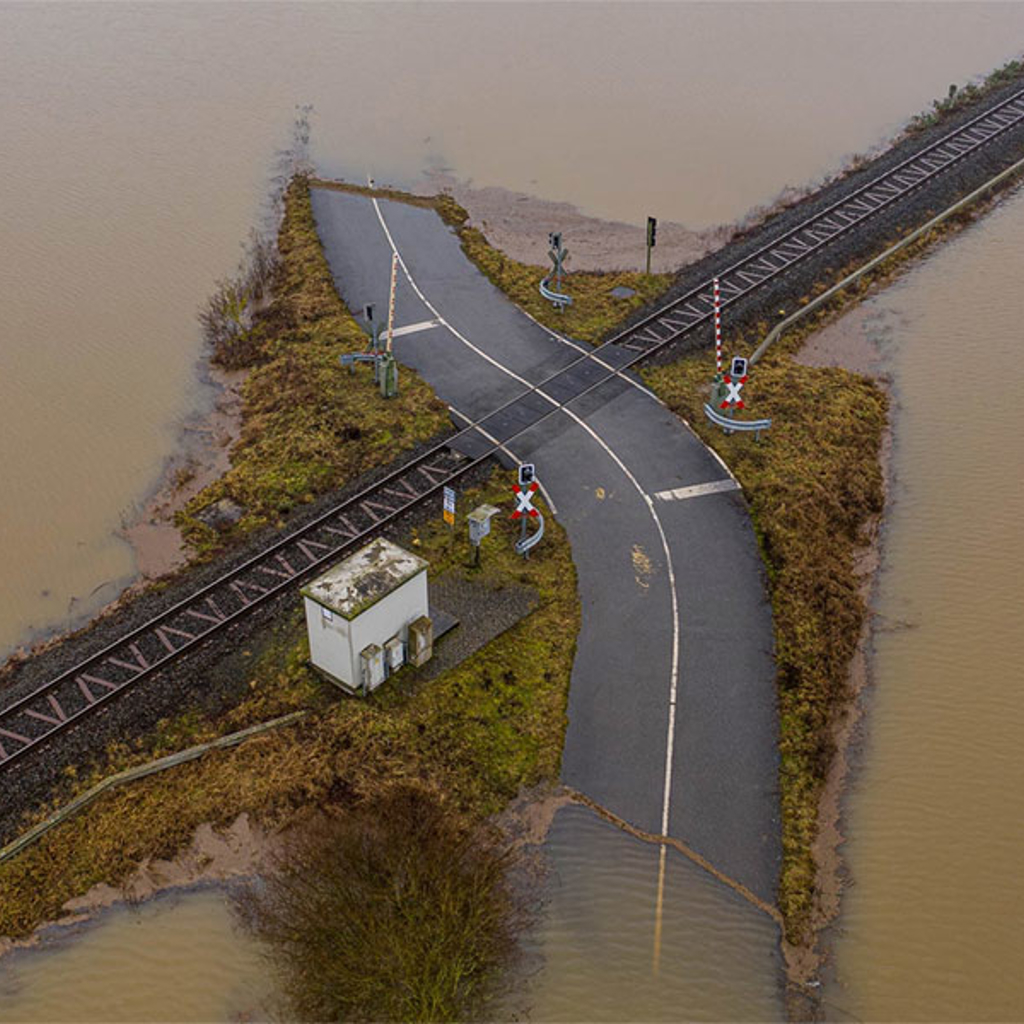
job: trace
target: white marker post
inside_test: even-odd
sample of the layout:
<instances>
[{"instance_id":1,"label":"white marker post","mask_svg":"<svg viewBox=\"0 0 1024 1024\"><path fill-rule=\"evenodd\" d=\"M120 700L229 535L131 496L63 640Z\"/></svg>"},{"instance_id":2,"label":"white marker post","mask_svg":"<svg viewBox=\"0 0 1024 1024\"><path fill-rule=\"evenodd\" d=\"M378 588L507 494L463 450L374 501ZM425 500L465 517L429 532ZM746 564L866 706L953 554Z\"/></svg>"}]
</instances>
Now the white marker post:
<instances>
[{"instance_id":1,"label":"white marker post","mask_svg":"<svg viewBox=\"0 0 1024 1024\"><path fill-rule=\"evenodd\" d=\"M715 332L716 356L716 372L721 375L722 369L722 354L720 302L720 294L719 279L715 276L713 283L714 324Z\"/></svg>"},{"instance_id":2,"label":"white marker post","mask_svg":"<svg viewBox=\"0 0 1024 1024\"><path fill-rule=\"evenodd\" d=\"M398 255L395 251L392 258L390 285L386 351L391 355L394 330L395 296L396 290L398 262Z\"/></svg>"}]
</instances>

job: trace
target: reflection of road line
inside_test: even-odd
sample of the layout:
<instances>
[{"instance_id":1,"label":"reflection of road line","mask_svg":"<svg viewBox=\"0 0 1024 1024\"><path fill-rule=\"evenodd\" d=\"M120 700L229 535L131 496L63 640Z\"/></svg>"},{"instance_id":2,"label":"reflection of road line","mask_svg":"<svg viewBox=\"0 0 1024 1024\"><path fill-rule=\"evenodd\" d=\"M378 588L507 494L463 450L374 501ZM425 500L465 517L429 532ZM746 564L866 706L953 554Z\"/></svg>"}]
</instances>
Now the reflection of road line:
<instances>
[{"instance_id":1,"label":"reflection of road line","mask_svg":"<svg viewBox=\"0 0 1024 1024\"><path fill-rule=\"evenodd\" d=\"M717 493L733 491L741 488L734 478L727 479L698 484L655 493L654 497L663 501L682 500Z\"/></svg>"},{"instance_id":2,"label":"reflection of road line","mask_svg":"<svg viewBox=\"0 0 1024 1024\"><path fill-rule=\"evenodd\" d=\"M568 416L592 438L618 467L639 494L653 520L663 549L671 599L671 611L673 631L666 739L666 748L661 826L662 835L668 837L679 667L680 639L679 604L672 555L663 526L652 499L643 489L639 482L622 460L591 426L584 421L574 412L538 388L535 392ZM424 304L442 326L446 327L458 340L502 372L529 388L534 388L531 383L480 349L449 324L418 287L398 249L384 218L377 197L372 197L374 209L393 252L397 257L409 283Z\"/></svg>"},{"instance_id":3,"label":"reflection of road line","mask_svg":"<svg viewBox=\"0 0 1024 1024\"><path fill-rule=\"evenodd\" d=\"M613 461L639 494L654 522L664 553L671 598L673 633L668 707L669 711L667 731L661 828L663 835L668 836L678 683L680 631L678 597L672 555L663 526L652 499L643 489L639 482L617 454L590 425L585 422L574 412L538 388L535 392L568 416L590 436ZM530 382L504 365L472 343L445 319L417 285L399 251L385 220L376 197L371 197L376 214L393 252L397 257L410 285L424 304L442 326L446 327L457 339L499 370L528 388L534 387Z\"/></svg>"},{"instance_id":4,"label":"reflection of road line","mask_svg":"<svg viewBox=\"0 0 1024 1024\"><path fill-rule=\"evenodd\" d=\"M460 419L465 420L468 425L472 425L486 440L494 445L516 463L521 463L522 459L496 438L480 426L474 424L470 417L449 404L448 407L451 413ZM537 482L542 495L552 515L557 516L557 509L542 481L538 479Z\"/></svg>"},{"instance_id":5,"label":"reflection of road line","mask_svg":"<svg viewBox=\"0 0 1024 1024\"><path fill-rule=\"evenodd\" d=\"M652 976L657 977L659 971L664 895L664 889L666 866L666 845L662 844L660 850L658 883L656 904L654 946L652 964Z\"/></svg>"}]
</instances>

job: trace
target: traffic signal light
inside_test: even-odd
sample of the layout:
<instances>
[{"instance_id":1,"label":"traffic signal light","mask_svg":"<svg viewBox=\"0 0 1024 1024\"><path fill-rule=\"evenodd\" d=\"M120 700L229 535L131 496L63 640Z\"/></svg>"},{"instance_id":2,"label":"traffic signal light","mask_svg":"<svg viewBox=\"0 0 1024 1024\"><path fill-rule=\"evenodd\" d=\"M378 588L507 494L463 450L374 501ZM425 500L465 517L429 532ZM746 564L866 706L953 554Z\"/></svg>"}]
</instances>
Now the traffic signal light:
<instances>
[{"instance_id":1,"label":"traffic signal light","mask_svg":"<svg viewBox=\"0 0 1024 1024\"><path fill-rule=\"evenodd\" d=\"M656 218L649 216L647 220L647 241L649 246L654 247L656 243L656 232L657 222Z\"/></svg>"},{"instance_id":2,"label":"traffic signal light","mask_svg":"<svg viewBox=\"0 0 1024 1024\"><path fill-rule=\"evenodd\" d=\"M551 232L549 235L549 243L554 250L557 251L561 248L561 232Z\"/></svg>"}]
</instances>

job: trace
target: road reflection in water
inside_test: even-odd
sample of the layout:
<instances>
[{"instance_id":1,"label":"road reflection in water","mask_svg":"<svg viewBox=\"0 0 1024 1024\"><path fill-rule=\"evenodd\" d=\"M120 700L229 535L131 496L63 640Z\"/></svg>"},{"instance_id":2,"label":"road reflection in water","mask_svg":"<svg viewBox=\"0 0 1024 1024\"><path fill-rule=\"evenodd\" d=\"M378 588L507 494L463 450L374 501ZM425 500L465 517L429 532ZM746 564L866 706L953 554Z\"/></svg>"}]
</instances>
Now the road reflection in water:
<instances>
[{"instance_id":1,"label":"road reflection in water","mask_svg":"<svg viewBox=\"0 0 1024 1024\"><path fill-rule=\"evenodd\" d=\"M520 1011L535 1021L710 1020L779 1020L783 1014L777 928L771 920L673 850L667 850L660 929L658 907L660 848L634 839L579 806L568 806L557 813L545 847L550 873L545 885L548 903L537 927L525 942L526 970L535 972L507 1003L508 1012Z\"/></svg>"}]
</instances>

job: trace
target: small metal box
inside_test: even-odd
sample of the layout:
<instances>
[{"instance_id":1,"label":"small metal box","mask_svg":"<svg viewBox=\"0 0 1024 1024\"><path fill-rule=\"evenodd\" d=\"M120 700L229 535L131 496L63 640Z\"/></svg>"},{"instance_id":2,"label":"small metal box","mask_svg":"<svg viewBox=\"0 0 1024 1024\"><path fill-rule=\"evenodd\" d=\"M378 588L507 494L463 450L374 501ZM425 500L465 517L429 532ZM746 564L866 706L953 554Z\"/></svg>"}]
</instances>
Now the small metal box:
<instances>
[{"instance_id":1,"label":"small metal box","mask_svg":"<svg viewBox=\"0 0 1024 1024\"><path fill-rule=\"evenodd\" d=\"M364 692L370 692L382 683L385 678L384 659L383 650L379 645L371 644L363 649L360 653L361 683Z\"/></svg>"},{"instance_id":2,"label":"small metal box","mask_svg":"<svg viewBox=\"0 0 1024 1024\"><path fill-rule=\"evenodd\" d=\"M426 616L421 616L409 625L409 644L408 659L410 663L416 666L420 666L426 663L432 655L433 628L431 619Z\"/></svg>"},{"instance_id":3,"label":"small metal box","mask_svg":"<svg viewBox=\"0 0 1024 1024\"><path fill-rule=\"evenodd\" d=\"M386 668L389 676L402 667L405 662L405 646L400 637L396 636L388 640L384 647Z\"/></svg>"}]
</instances>

